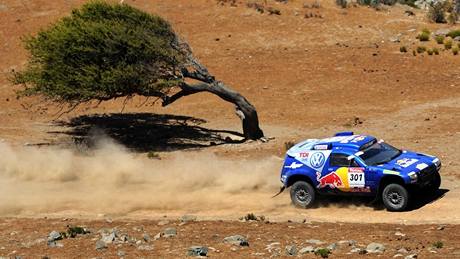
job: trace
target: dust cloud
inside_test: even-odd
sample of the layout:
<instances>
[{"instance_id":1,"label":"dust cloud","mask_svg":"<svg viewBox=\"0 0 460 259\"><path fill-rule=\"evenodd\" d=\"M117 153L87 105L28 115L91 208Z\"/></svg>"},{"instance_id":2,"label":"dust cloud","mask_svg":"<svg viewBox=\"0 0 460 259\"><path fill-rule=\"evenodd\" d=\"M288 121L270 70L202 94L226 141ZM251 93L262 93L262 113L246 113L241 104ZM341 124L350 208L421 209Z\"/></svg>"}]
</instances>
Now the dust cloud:
<instances>
[{"instance_id":1,"label":"dust cloud","mask_svg":"<svg viewBox=\"0 0 460 259\"><path fill-rule=\"evenodd\" d=\"M282 205L270 198L280 187L279 179L280 159L275 157L258 160L240 160L221 158L207 152L177 152L167 155L166 159L159 160L147 158L145 154L132 153L108 139L104 138L89 153L83 154L72 149L28 147L13 147L5 143L0 143L0 216L49 215L75 214L92 216L97 214L126 215L137 212L159 214L171 212L184 213L198 212L218 215L220 211L239 211L270 210ZM281 204L289 203L286 199Z\"/></svg>"}]
</instances>

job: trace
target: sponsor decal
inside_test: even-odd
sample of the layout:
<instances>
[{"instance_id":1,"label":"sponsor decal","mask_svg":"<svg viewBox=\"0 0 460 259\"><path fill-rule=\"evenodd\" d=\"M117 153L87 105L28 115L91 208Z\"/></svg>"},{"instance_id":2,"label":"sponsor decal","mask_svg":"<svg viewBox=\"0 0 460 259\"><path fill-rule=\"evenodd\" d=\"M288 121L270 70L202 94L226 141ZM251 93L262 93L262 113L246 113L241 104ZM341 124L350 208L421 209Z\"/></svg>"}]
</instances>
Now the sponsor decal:
<instances>
[{"instance_id":1,"label":"sponsor decal","mask_svg":"<svg viewBox=\"0 0 460 259\"><path fill-rule=\"evenodd\" d=\"M315 148L313 149L318 150L328 150L328 145L326 144L320 144L313 147Z\"/></svg>"},{"instance_id":2,"label":"sponsor decal","mask_svg":"<svg viewBox=\"0 0 460 259\"><path fill-rule=\"evenodd\" d=\"M396 161L396 164L404 168L408 167L412 165L417 162L419 161L417 159L403 158L404 159L400 159Z\"/></svg>"},{"instance_id":3,"label":"sponsor decal","mask_svg":"<svg viewBox=\"0 0 460 259\"><path fill-rule=\"evenodd\" d=\"M350 191L354 188L365 188L365 177L364 168L355 168L341 167L335 171L325 175L321 177L321 173L317 172L317 179L318 183L317 187L320 188L328 187L333 188L337 188L343 191Z\"/></svg>"},{"instance_id":4,"label":"sponsor decal","mask_svg":"<svg viewBox=\"0 0 460 259\"><path fill-rule=\"evenodd\" d=\"M343 184L341 179L336 172L332 172L322 177L320 172L317 172L317 179L319 183L317 187L319 188L323 188L327 186L328 186L331 188L336 188L342 186Z\"/></svg>"},{"instance_id":5,"label":"sponsor decal","mask_svg":"<svg viewBox=\"0 0 460 259\"><path fill-rule=\"evenodd\" d=\"M421 164L417 164L416 167L417 169L422 170L428 167L428 165L424 163L419 163Z\"/></svg>"},{"instance_id":6,"label":"sponsor decal","mask_svg":"<svg viewBox=\"0 0 460 259\"><path fill-rule=\"evenodd\" d=\"M358 136L356 137L350 141L350 142L354 143L362 141L367 137L364 136Z\"/></svg>"},{"instance_id":7,"label":"sponsor decal","mask_svg":"<svg viewBox=\"0 0 460 259\"><path fill-rule=\"evenodd\" d=\"M295 169L299 168L303 166L303 164L294 162L293 162L289 165L284 167L286 168Z\"/></svg>"},{"instance_id":8,"label":"sponsor decal","mask_svg":"<svg viewBox=\"0 0 460 259\"><path fill-rule=\"evenodd\" d=\"M311 167L316 168L321 168L324 164L326 159L324 154L321 152L315 152L317 153L313 153L310 157L310 160L309 160Z\"/></svg>"},{"instance_id":9,"label":"sponsor decal","mask_svg":"<svg viewBox=\"0 0 460 259\"><path fill-rule=\"evenodd\" d=\"M350 192L371 192L371 190L369 186L367 187L355 187L350 189Z\"/></svg>"},{"instance_id":10,"label":"sponsor decal","mask_svg":"<svg viewBox=\"0 0 460 259\"><path fill-rule=\"evenodd\" d=\"M384 169L383 172L383 174L400 175L400 173L396 171Z\"/></svg>"},{"instance_id":11,"label":"sponsor decal","mask_svg":"<svg viewBox=\"0 0 460 259\"><path fill-rule=\"evenodd\" d=\"M301 158L307 158L309 155L309 153L307 152L301 152L297 155Z\"/></svg>"}]
</instances>

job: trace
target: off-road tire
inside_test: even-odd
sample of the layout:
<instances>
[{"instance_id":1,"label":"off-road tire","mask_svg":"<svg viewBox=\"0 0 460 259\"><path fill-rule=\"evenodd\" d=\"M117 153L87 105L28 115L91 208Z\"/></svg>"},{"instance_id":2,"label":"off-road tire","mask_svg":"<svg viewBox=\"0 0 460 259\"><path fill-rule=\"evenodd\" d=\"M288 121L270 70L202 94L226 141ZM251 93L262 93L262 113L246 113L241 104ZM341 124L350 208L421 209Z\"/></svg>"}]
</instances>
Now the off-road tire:
<instances>
[{"instance_id":1,"label":"off-road tire","mask_svg":"<svg viewBox=\"0 0 460 259\"><path fill-rule=\"evenodd\" d=\"M307 208L311 207L315 200L315 196L316 196L315 190L312 186L312 185L307 182L303 181L297 181L291 186L290 193L291 199L293 204L297 207L303 208Z\"/></svg>"},{"instance_id":2,"label":"off-road tire","mask_svg":"<svg viewBox=\"0 0 460 259\"><path fill-rule=\"evenodd\" d=\"M388 184L383 190L382 195L382 199L383 203L387 209L387 210L392 211L403 211L406 209L409 202L409 193L407 189L403 186L402 185L393 183L394 184Z\"/></svg>"}]
</instances>

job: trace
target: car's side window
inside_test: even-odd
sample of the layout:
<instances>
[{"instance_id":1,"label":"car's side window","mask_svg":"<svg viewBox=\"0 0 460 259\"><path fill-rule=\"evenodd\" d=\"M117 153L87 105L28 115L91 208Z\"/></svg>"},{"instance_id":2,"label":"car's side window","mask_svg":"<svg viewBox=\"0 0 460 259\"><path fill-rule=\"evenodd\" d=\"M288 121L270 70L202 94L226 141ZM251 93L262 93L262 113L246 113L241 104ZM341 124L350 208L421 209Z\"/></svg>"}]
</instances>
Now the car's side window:
<instances>
[{"instance_id":1,"label":"car's side window","mask_svg":"<svg viewBox=\"0 0 460 259\"><path fill-rule=\"evenodd\" d=\"M352 161L348 160L348 157L349 155L338 153L332 153L330 159L330 166L333 167L350 167Z\"/></svg>"}]
</instances>

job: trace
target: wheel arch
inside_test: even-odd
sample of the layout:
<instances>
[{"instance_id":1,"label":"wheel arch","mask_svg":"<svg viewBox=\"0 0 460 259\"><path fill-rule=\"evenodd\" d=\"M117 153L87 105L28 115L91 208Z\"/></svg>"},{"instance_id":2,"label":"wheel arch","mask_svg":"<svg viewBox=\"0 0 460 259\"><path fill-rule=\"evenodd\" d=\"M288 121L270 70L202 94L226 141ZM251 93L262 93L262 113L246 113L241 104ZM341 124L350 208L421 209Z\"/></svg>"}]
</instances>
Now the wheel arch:
<instances>
[{"instance_id":1,"label":"wheel arch","mask_svg":"<svg viewBox=\"0 0 460 259\"><path fill-rule=\"evenodd\" d=\"M304 181L309 183L313 187L316 189L315 186L316 186L313 182L311 178L307 175L303 174L294 174L289 177L287 181L286 187L288 187L292 186L295 182L300 181Z\"/></svg>"}]
</instances>

